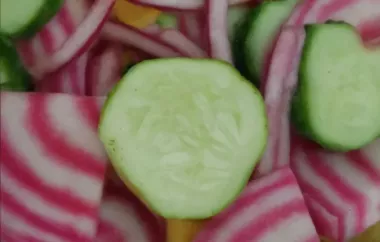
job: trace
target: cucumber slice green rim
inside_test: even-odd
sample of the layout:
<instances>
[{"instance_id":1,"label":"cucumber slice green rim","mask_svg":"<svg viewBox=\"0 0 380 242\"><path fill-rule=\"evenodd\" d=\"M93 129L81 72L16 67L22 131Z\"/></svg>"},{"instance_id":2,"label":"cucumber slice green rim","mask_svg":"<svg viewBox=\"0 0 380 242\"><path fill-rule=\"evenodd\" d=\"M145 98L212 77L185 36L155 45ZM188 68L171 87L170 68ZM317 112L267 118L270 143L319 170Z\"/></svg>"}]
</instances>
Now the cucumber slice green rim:
<instances>
[{"instance_id":1,"label":"cucumber slice green rim","mask_svg":"<svg viewBox=\"0 0 380 242\"><path fill-rule=\"evenodd\" d=\"M210 217L218 213L234 200L246 184L266 145L267 137L267 124L264 101L257 89L228 64L217 60L172 58L145 61L134 66L115 87L108 97L102 111L99 127L99 135L115 169L124 180L130 181L150 208L163 217L177 219L201 219Z\"/></svg>"},{"instance_id":2,"label":"cucumber slice green rim","mask_svg":"<svg viewBox=\"0 0 380 242\"><path fill-rule=\"evenodd\" d=\"M293 99L292 110L292 118L299 131L326 148L335 151L346 151L358 149L373 141L380 133L380 69L378 65L380 61L380 48L374 50L366 49L354 27L346 23L329 21L325 24L306 25L306 37L300 64L298 88Z\"/></svg>"},{"instance_id":3,"label":"cucumber slice green rim","mask_svg":"<svg viewBox=\"0 0 380 242\"><path fill-rule=\"evenodd\" d=\"M28 91L32 89L32 84L31 77L24 68L19 57L15 48L10 40L3 36L0 36L0 90L11 91Z\"/></svg>"},{"instance_id":4,"label":"cucumber slice green rim","mask_svg":"<svg viewBox=\"0 0 380 242\"><path fill-rule=\"evenodd\" d=\"M6 36L18 39L24 38L28 38L32 36L40 30L45 24L49 22L52 17L59 11L63 4L65 0L0 0L0 33Z\"/></svg>"},{"instance_id":5,"label":"cucumber slice green rim","mask_svg":"<svg viewBox=\"0 0 380 242\"><path fill-rule=\"evenodd\" d=\"M297 0L277 0L275 1L265 1L251 11L243 22L238 30L236 43L234 46L234 52L237 68L241 71L243 75L257 85L259 85L265 63L265 59L270 51L271 47L275 42L276 37L279 32L282 25L289 16L294 7L299 1Z\"/></svg>"}]
</instances>

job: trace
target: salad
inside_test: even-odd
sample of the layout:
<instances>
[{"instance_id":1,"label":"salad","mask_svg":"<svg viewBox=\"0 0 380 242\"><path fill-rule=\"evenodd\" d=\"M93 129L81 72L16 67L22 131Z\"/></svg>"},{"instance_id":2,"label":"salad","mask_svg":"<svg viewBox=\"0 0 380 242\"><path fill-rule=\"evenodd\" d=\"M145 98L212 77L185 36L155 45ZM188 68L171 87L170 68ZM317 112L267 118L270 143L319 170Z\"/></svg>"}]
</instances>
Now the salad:
<instances>
[{"instance_id":1,"label":"salad","mask_svg":"<svg viewBox=\"0 0 380 242\"><path fill-rule=\"evenodd\" d=\"M0 161L1 167L1 236L4 241L53 241L216 242L261 241L265 242L358 241L380 241L380 65L380 0L276 0L272 1L224 0L0 0L0 47L1 131Z\"/></svg>"}]
</instances>

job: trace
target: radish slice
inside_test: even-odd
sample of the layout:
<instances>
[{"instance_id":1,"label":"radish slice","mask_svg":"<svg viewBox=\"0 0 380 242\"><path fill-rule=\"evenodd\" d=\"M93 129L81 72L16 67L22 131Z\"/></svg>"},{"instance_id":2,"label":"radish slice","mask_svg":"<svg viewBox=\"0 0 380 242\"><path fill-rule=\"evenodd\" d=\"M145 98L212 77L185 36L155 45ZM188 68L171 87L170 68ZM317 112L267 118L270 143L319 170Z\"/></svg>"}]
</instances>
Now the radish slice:
<instances>
[{"instance_id":1,"label":"radish slice","mask_svg":"<svg viewBox=\"0 0 380 242\"><path fill-rule=\"evenodd\" d=\"M203 17L202 17L200 12L197 12L193 13L185 13L181 14L179 18L180 26L180 31L187 37L201 48L205 48L205 42L203 39L202 34L204 27L202 26L203 22Z\"/></svg>"},{"instance_id":2,"label":"radish slice","mask_svg":"<svg viewBox=\"0 0 380 242\"><path fill-rule=\"evenodd\" d=\"M200 233L194 242L212 242L216 241L221 242L252 241L269 242L277 241L286 242L318 242L320 241L306 207L302 193L298 186L297 181L293 174L289 168L285 168L270 174L257 180L251 182L245 189L237 200L228 208L211 220Z\"/></svg>"},{"instance_id":3,"label":"radish slice","mask_svg":"<svg viewBox=\"0 0 380 242\"><path fill-rule=\"evenodd\" d=\"M295 68L285 68L288 64L293 62L297 57L299 51L297 47L286 42L290 40L286 36L289 32L285 29L280 35L273 55L265 85L265 96L269 121L269 141L267 151L257 169L257 174L266 174L278 168L289 164L289 154L286 154L289 149L289 139L283 136L289 134L289 126L281 125L287 114L289 100L297 83L296 78L285 78L291 73L297 73L297 65L292 66ZM320 1L312 0L308 0L297 6L290 18L285 25L290 26L302 26L307 23L322 23L329 19L345 21L361 29L368 21L380 18L380 1L368 0L356 0L344 1L326 0Z\"/></svg>"},{"instance_id":4,"label":"radish slice","mask_svg":"<svg viewBox=\"0 0 380 242\"><path fill-rule=\"evenodd\" d=\"M0 171L1 207L1 219L2 227L1 236L10 235L13 241L76 241L91 242L96 234L96 229L98 221L98 210L100 205L107 158L97 137L96 128L91 123L97 123L99 112L98 99L92 98L83 98L60 94L12 93L1 92L0 96L1 122L1 138L0 153L1 167Z\"/></svg>"},{"instance_id":5,"label":"radish slice","mask_svg":"<svg viewBox=\"0 0 380 242\"><path fill-rule=\"evenodd\" d=\"M48 58L53 53L57 51L75 30L85 17L88 11L89 6L84 1L70 0L66 0L62 8L57 14L49 23L45 25L43 29L32 38L28 40L24 40L17 43L18 47L18 51L26 67L29 68L35 65L37 61Z\"/></svg>"},{"instance_id":6,"label":"radish slice","mask_svg":"<svg viewBox=\"0 0 380 242\"><path fill-rule=\"evenodd\" d=\"M196 10L202 7L204 3L204 0L130 0L130 2L137 4L146 6L153 7L165 10L171 10L175 11L182 10ZM228 0L229 4L242 4L246 3L255 2L255 0Z\"/></svg>"},{"instance_id":7,"label":"radish slice","mask_svg":"<svg viewBox=\"0 0 380 242\"><path fill-rule=\"evenodd\" d=\"M207 25L206 30L207 35L208 39L208 44L207 48L209 52L210 57L223 60L227 62L232 63L232 58L228 36L227 20L228 4L228 0L206 0Z\"/></svg>"},{"instance_id":8,"label":"radish slice","mask_svg":"<svg viewBox=\"0 0 380 242\"><path fill-rule=\"evenodd\" d=\"M77 95L86 95L86 82L85 71L88 64L89 55L86 53L79 58L75 60L70 62L66 67L52 74L47 76L36 84L36 91L40 92L57 93L65 93Z\"/></svg>"},{"instance_id":9,"label":"radish slice","mask_svg":"<svg viewBox=\"0 0 380 242\"><path fill-rule=\"evenodd\" d=\"M162 41L158 38L153 35L144 32L132 27L112 22L109 22L104 25L103 32L103 37L109 40L119 42L128 46L131 46L135 48L140 49L145 52L157 57L176 57L181 56L181 53L177 51L171 46L169 44Z\"/></svg>"},{"instance_id":10,"label":"radish slice","mask_svg":"<svg viewBox=\"0 0 380 242\"><path fill-rule=\"evenodd\" d=\"M98 231L95 242L116 241L128 241L149 242L153 241L162 242L164 241L164 221L151 213L147 209L135 196L124 187L116 186L112 184L107 184L105 188L105 192L99 214L100 218L98 229Z\"/></svg>"},{"instance_id":11,"label":"radish slice","mask_svg":"<svg viewBox=\"0 0 380 242\"><path fill-rule=\"evenodd\" d=\"M184 56L195 58L203 58L207 57L207 54L199 47L191 41L184 36L183 34L176 30L172 29L167 29L169 30L165 30L159 35L162 40L167 42L173 46L175 46L183 55Z\"/></svg>"},{"instance_id":12,"label":"radish slice","mask_svg":"<svg viewBox=\"0 0 380 242\"><path fill-rule=\"evenodd\" d=\"M115 44L108 44L104 51L97 56L92 57L87 67L86 74L86 95L93 96L104 96L108 94L108 93L120 78L121 73L122 69L122 60L123 48L119 44L113 43Z\"/></svg>"},{"instance_id":13,"label":"radish slice","mask_svg":"<svg viewBox=\"0 0 380 242\"><path fill-rule=\"evenodd\" d=\"M344 154L330 153L318 147L309 144L303 140L294 146L292 157L292 168L296 175L301 188L307 198L307 203L319 233L332 239L339 242L347 241L353 236L364 231L365 229L378 221L380 217L380 138L374 143L359 151L354 151Z\"/></svg>"},{"instance_id":14,"label":"radish slice","mask_svg":"<svg viewBox=\"0 0 380 242\"><path fill-rule=\"evenodd\" d=\"M93 5L89 13L86 17L78 27L73 35L65 42L61 48L48 58L41 59L37 60L34 66L29 71L38 79L49 73L53 72L65 65L73 59L79 56L88 50L93 42L95 41L101 32L103 26L106 21L115 1L116 0L97 0Z\"/></svg>"}]
</instances>

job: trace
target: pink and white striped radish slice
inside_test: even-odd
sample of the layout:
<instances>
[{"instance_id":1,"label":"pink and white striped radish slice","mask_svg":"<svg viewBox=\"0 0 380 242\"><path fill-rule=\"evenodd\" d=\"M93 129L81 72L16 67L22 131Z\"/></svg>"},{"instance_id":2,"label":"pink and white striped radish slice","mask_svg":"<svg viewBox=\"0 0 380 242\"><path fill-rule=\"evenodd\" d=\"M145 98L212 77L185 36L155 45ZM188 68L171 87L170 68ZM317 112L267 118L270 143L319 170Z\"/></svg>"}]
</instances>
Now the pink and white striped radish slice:
<instances>
[{"instance_id":1,"label":"pink and white striped radish slice","mask_svg":"<svg viewBox=\"0 0 380 242\"><path fill-rule=\"evenodd\" d=\"M74 33L68 38L60 48L51 55L43 59L37 59L34 66L29 69L33 76L39 79L45 75L53 72L57 70L85 52L89 50L91 46L100 35L103 26L107 20L110 12L111 12L115 0L97 0L92 6L87 15L76 29Z\"/></svg>"},{"instance_id":2,"label":"pink and white striped radish slice","mask_svg":"<svg viewBox=\"0 0 380 242\"><path fill-rule=\"evenodd\" d=\"M92 55L86 70L86 95L93 96L103 96L107 95L114 85L119 81L122 69L122 61L123 49L121 45L117 43L106 43L106 45L101 53L93 57Z\"/></svg>"},{"instance_id":3,"label":"pink and white striped radish slice","mask_svg":"<svg viewBox=\"0 0 380 242\"><path fill-rule=\"evenodd\" d=\"M205 0L205 9L207 16L206 30L207 40L207 49L209 52L209 56L213 58L223 60L229 63L232 63L232 57L230 45L228 35L227 20L228 4L228 0Z\"/></svg>"},{"instance_id":4,"label":"pink and white striped radish slice","mask_svg":"<svg viewBox=\"0 0 380 242\"><path fill-rule=\"evenodd\" d=\"M182 54L172 46L168 43L163 41L155 34L148 33L135 28L117 23L112 22L108 22L104 25L103 32L103 38L108 40L117 42L142 50L142 51L157 57L175 57L182 56Z\"/></svg>"},{"instance_id":5,"label":"pink and white striped radish slice","mask_svg":"<svg viewBox=\"0 0 380 242\"><path fill-rule=\"evenodd\" d=\"M203 32L202 30L204 29L203 22L204 15L203 17L202 12L198 11L199 12L184 13L180 14L179 19L179 27L181 32L192 41L202 49L206 49L206 46L205 41L203 36Z\"/></svg>"},{"instance_id":6,"label":"pink and white striped radish slice","mask_svg":"<svg viewBox=\"0 0 380 242\"><path fill-rule=\"evenodd\" d=\"M204 0L129 0L132 2L136 4L153 7L165 10L172 10L176 11L181 10L196 10L202 8L203 4L204 4ZM243 4L253 2L257 1L255 0L228 0L229 4L233 5L234 4Z\"/></svg>"},{"instance_id":7,"label":"pink and white striped radish slice","mask_svg":"<svg viewBox=\"0 0 380 242\"><path fill-rule=\"evenodd\" d=\"M86 69L89 64L89 55L90 54L86 53L77 59L70 62L67 66L60 70L52 74L47 76L36 84L36 92L55 93L64 93L78 95L86 95L86 87L87 83L86 76Z\"/></svg>"},{"instance_id":8,"label":"pink and white striped radish slice","mask_svg":"<svg viewBox=\"0 0 380 242\"><path fill-rule=\"evenodd\" d=\"M356 234L363 232L366 228L375 223L380 219L380 139L379 139L364 149L343 154L330 153L312 145L308 145L304 140L302 144L295 145L292 156L292 168L296 175L301 188L306 198L307 203L319 233L340 242L346 241Z\"/></svg>"},{"instance_id":9,"label":"pink and white striped radish slice","mask_svg":"<svg viewBox=\"0 0 380 242\"><path fill-rule=\"evenodd\" d=\"M272 58L265 84L264 93L269 121L269 134L268 147L264 156L257 169L257 174L265 174L278 168L289 164L289 140L285 136L289 134L289 126L283 124L287 118L287 113L288 107L283 107L288 105L288 99L292 94L297 83L296 79L292 78L286 78L290 73L298 71L290 68L288 64L297 59L298 46L286 41L289 41L287 28L279 36ZM285 25L288 26L302 26L307 23L320 23L329 19L345 21L361 29L370 28L365 31L377 31L374 25L369 25L367 21L380 18L380 1L374 0L351 0L347 1L335 0L305 0L302 4L298 5ZM297 64L293 66L297 69Z\"/></svg>"},{"instance_id":10,"label":"pink and white striped radish slice","mask_svg":"<svg viewBox=\"0 0 380 242\"><path fill-rule=\"evenodd\" d=\"M43 29L32 38L28 40L24 40L17 43L20 56L27 68L30 68L35 65L38 60L47 58L59 49L63 44L75 30L78 25L80 24L87 14L89 7L86 1L80 0L66 0L61 10L57 14L49 23L45 25Z\"/></svg>"},{"instance_id":11,"label":"pink and white striped radish slice","mask_svg":"<svg viewBox=\"0 0 380 242\"><path fill-rule=\"evenodd\" d=\"M95 236L107 158L102 146L97 137L97 127L100 105L105 100L93 98L84 98L61 94L32 94L10 93L2 92L0 105L1 134L0 157L1 164L0 175L1 181L0 185L2 194L0 198L2 231L1 236L7 236L16 241L73 241L92 242Z\"/></svg>"},{"instance_id":12,"label":"pink and white striped radish slice","mask_svg":"<svg viewBox=\"0 0 380 242\"><path fill-rule=\"evenodd\" d=\"M130 241L153 242L165 242L165 236L164 221L151 213L135 196L124 187L116 187L113 185L108 184L105 188L105 192L99 214L100 219L98 227L98 230L95 242L115 241L126 242Z\"/></svg>"},{"instance_id":13,"label":"pink and white striped radish slice","mask_svg":"<svg viewBox=\"0 0 380 242\"><path fill-rule=\"evenodd\" d=\"M297 181L293 174L289 168L284 168L252 182L248 185L237 200L228 208L220 214L213 218L205 227L195 242L212 242L216 241L221 242L251 241L270 242L276 241L287 242L320 242L306 207L301 191L298 186Z\"/></svg>"}]
</instances>

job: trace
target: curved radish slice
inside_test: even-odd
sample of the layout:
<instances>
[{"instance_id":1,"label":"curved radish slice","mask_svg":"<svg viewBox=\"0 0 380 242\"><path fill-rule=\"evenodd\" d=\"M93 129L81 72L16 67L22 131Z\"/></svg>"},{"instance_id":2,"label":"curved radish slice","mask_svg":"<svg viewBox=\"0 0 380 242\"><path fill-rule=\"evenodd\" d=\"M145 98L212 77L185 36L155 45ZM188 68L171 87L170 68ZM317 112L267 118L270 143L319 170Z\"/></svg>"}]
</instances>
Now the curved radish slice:
<instances>
[{"instance_id":1,"label":"curved radish slice","mask_svg":"<svg viewBox=\"0 0 380 242\"><path fill-rule=\"evenodd\" d=\"M36 61L35 65L29 70L35 77L40 78L45 75L49 73L53 72L65 65L73 59L79 56L89 49L91 45L99 35L103 26L106 21L109 14L113 6L115 0L97 0L92 7L90 11L86 17L67 41L63 45L59 50L55 52L48 58L41 59Z\"/></svg>"},{"instance_id":2,"label":"curved radish slice","mask_svg":"<svg viewBox=\"0 0 380 242\"><path fill-rule=\"evenodd\" d=\"M331 153L325 151L318 147L309 144L303 140L294 145L292 156L292 168L305 195L310 212L313 216L314 221L319 233L340 242L346 241L356 234L363 232L366 228L378 221L380 217L380 138L377 141L361 150L353 151L345 154Z\"/></svg>"},{"instance_id":3,"label":"curved radish slice","mask_svg":"<svg viewBox=\"0 0 380 242\"><path fill-rule=\"evenodd\" d=\"M50 75L48 75L36 84L36 91L40 92L57 93L65 93L79 95L86 95L86 78L85 74L88 63L89 57L87 53L82 55L82 56L75 60L70 62L66 67Z\"/></svg>"},{"instance_id":4,"label":"curved radish slice","mask_svg":"<svg viewBox=\"0 0 380 242\"><path fill-rule=\"evenodd\" d=\"M202 25L203 23L202 19L203 17L200 12L196 12L192 13L184 13L179 16L179 20L180 30L183 34L200 47L204 48L205 44L202 38L202 31L203 27Z\"/></svg>"},{"instance_id":5,"label":"curved radish slice","mask_svg":"<svg viewBox=\"0 0 380 242\"><path fill-rule=\"evenodd\" d=\"M155 7L161 9L178 11L179 10L194 10L198 9L202 7L204 3L204 0L132 0L129 2L146 6ZM241 4L246 3L255 2L255 0L228 0L229 4Z\"/></svg>"},{"instance_id":6,"label":"curved radish slice","mask_svg":"<svg viewBox=\"0 0 380 242\"><path fill-rule=\"evenodd\" d=\"M163 242L165 238L164 233L164 221L153 214L129 191L125 187L116 186L112 184L106 184L105 191L99 213L100 218L96 242L113 241L133 241L150 242L154 241L159 242Z\"/></svg>"},{"instance_id":7,"label":"curved radish slice","mask_svg":"<svg viewBox=\"0 0 380 242\"><path fill-rule=\"evenodd\" d=\"M44 26L44 28L31 39L20 41L17 43L19 55L23 61L25 66L29 68L35 65L37 61L47 58L53 53L57 51L75 30L85 17L88 11L89 6L87 5L85 1L71 0L66 0L62 8L50 22Z\"/></svg>"},{"instance_id":8,"label":"curved radish slice","mask_svg":"<svg viewBox=\"0 0 380 242\"><path fill-rule=\"evenodd\" d=\"M281 119L285 119L289 104L288 100L291 96L298 81L293 78L283 78L299 70L286 68L287 64L292 62L297 54L297 48L285 43L287 32L285 29L280 35L275 49L283 48L284 51L275 50L266 80L265 87L265 96L270 125L268 148L264 157L260 163L257 170L257 174L265 174L289 163L289 155L284 152L289 150L289 140L283 136L289 133L289 126L280 126ZM359 28L359 32L364 26L368 26L367 21L380 17L380 1L366 0L353 0L347 1L325 0L308 0L298 5L285 25L290 26L302 26L307 23L318 23L323 22L329 19L345 21ZM297 68L296 64L293 68Z\"/></svg>"},{"instance_id":9,"label":"curved radish slice","mask_svg":"<svg viewBox=\"0 0 380 242\"><path fill-rule=\"evenodd\" d=\"M184 57L185 56L195 58L203 58L207 57L206 53L200 48L178 31L173 29L167 29L169 30L165 30L160 34L160 38L165 41L176 47L176 49L180 50Z\"/></svg>"},{"instance_id":10,"label":"curved radish slice","mask_svg":"<svg viewBox=\"0 0 380 242\"><path fill-rule=\"evenodd\" d=\"M113 41L119 42L128 46L140 49L145 52L153 55L157 57L177 57L182 55L168 44L162 41L156 36L146 33L130 26L120 24L111 22L109 22L104 25L103 32L103 38Z\"/></svg>"},{"instance_id":11,"label":"curved radish slice","mask_svg":"<svg viewBox=\"0 0 380 242\"><path fill-rule=\"evenodd\" d=\"M320 242L306 207L302 193L298 186L297 181L293 174L289 168L279 170L257 180L251 182L245 189L235 203L220 214L216 216L206 225L204 229L195 240L195 242L212 242L216 241L221 242L251 241L270 242L274 241L291 242Z\"/></svg>"},{"instance_id":12,"label":"curved radish slice","mask_svg":"<svg viewBox=\"0 0 380 242\"><path fill-rule=\"evenodd\" d=\"M11 232L15 241L76 241L91 242L95 236L98 219L98 209L100 205L107 158L101 144L98 139L96 130L91 123L97 123L99 113L98 98L84 98L61 94L11 93L2 92L0 104L1 114L0 176L2 224L8 225L2 229L1 235ZM34 240L28 239L24 240L20 237L38 238Z\"/></svg>"},{"instance_id":13,"label":"curved radish slice","mask_svg":"<svg viewBox=\"0 0 380 242\"><path fill-rule=\"evenodd\" d=\"M86 95L93 96L105 96L112 88L120 78L122 66L122 60L123 48L118 44L114 43L112 44L108 44L104 51L97 56L92 57L89 61L86 72Z\"/></svg>"},{"instance_id":14,"label":"curved radish slice","mask_svg":"<svg viewBox=\"0 0 380 242\"><path fill-rule=\"evenodd\" d=\"M223 60L227 62L232 63L232 58L228 36L227 20L228 4L228 0L206 0L206 11L207 17L206 32L208 39L208 44L207 48L209 52L210 57Z\"/></svg>"}]
</instances>

